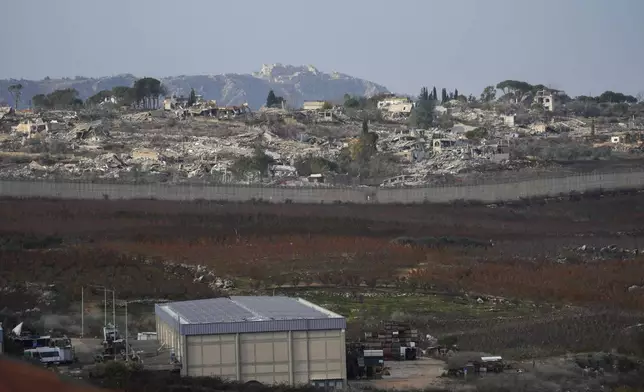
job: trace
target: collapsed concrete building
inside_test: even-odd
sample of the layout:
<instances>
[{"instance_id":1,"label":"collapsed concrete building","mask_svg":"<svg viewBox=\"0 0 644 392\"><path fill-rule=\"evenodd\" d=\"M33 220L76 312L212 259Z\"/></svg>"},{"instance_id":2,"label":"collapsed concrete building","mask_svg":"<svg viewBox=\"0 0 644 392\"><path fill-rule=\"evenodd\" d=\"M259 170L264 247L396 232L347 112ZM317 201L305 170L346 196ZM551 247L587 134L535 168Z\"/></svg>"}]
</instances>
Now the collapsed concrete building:
<instances>
[{"instance_id":1,"label":"collapsed concrete building","mask_svg":"<svg viewBox=\"0 0 644 392\"><path fill-rule=\"evenodd\" d=\"M554 111L555 107L555 94L547 90L541 90L536 93L534 101L536 103L543 106L544 109L548 111Z\"/></svg>"},{"instance_id":2,"label":"collapsed concrete building","mask_svg":"<svg viewBox=\"0 0 644 392\"><path fill-rule=\"evenodd\" d=\"M66 129L66 124L56 121L58 120L46 121L40 118L37 118L33 120L29 119L21 121L18 125L12 128L12 132L26 138L36 138L44 135L51 131L57 131Z\"/></svg>"},{"instance_id":3,"label":"collapsed concrete building","mask_svg":"<svg viewBox=\"0 0 644 392\"><path fill-rule=\"evenodd\" d=\"M316 100L318 101L306 101L303 103L302 110L308 111L312 111L323 110L327 104L326 101Z\"/></svg>"}]
</instances>

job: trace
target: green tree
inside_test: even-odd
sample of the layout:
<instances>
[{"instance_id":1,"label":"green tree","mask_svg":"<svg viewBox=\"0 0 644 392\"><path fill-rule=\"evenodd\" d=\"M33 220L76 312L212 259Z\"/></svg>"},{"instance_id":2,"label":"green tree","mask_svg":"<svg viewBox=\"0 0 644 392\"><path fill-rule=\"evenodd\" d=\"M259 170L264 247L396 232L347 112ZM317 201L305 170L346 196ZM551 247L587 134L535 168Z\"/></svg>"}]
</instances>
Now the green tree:
<instances>
[{"instance_id":1,"label":"green tree","mask_svg":"<svg viewBox=\"0 0 644 392\"><path fill-rule=\"evenodd\" d=\"M479 127L479 128L474 129L465 133L466 138L470 140L479 140L487 137L488 133L487 129Z\"/></svg>"},{"instance_id":2,"label":"green tree","mask_svg":"<svg viewBox=\"0 0 644 392\"><path fill-rule=\"evenodd\" d=\"M254 149L253 155L250 157L241 157L235 161L231 167L231 171L237 176L241 176L249 174L256 174L263 178L268 172L270 165L274 163L273 158L266 154L264 149L258 144Z\"/></svg>"},{"instance_id":3,"label":"green tree","mask_svg":"<svg viewBox=\"0 0 644 392\"><path fill-rule=\"evenodd\" d=\"M126 106L132 105L136 100L134 88L125 86L115 86L111 91L113 95L116 99L119 104Z\"/></svg>"},{"instance_id":4,"label":"green tree","mask_svg":"<svg viewBox=\"0 0 644 392\"><path fill-rule=\"evenodd\" d=\"M140 106L147 109L152 108L157 108L159 105L159 97L167 92L158 79L147 77L136 80L133 87L134 92L135 102Z\"/></svg>"},{"instance_id":5,"label":"green tree","mask_svg":"<svg viewBox=\"0 0 644 392\"><path fill-rule=\"evenodd\" d=\"M266 102L266 106L268 107L272 107L276 104L277 100L277 98L273 90L270 90L267 97Z\"/></svg>"},{"instance_id":6,"label":"green tree","mask_svg":"<svg viewBox=\"0 0 644 392\"><path fill-rule=\"evenodd\" d=\"M32 103L35 108L40 109L46 109L51 107L51 105L46 95L44 94L39 94L32 97Z\"/></svg>"},{"instance_id":7,"label":"green tree","mask_svg":"<svg viewBox=\"0 0 644 392\"><path fill-rule=\"evenodd\" d=\"M267 97L266 102L266 106L270 108L279 107L281 106L284 101L285 101L283 97L279 96L276 96L273 90L270 90Z\"/></svg>"},{"instance_id":8,"label":"green tree","mask_svg":"<svg viewBox=\"0 0 644 392\"><path fill-rule=\"evenodd\" d=\"M187 106L193 106L197 101L196 93L194 89L195 88L191 88L187 103Z\"/></svg>"},{"instance_id":9,"label":"green tree","mask_svg":"<svg viewBox=\"0 0 644 392\"><path fill-rule=\"evenodd\" d=\"M429 100L430 98L430 94L427 88L428 87L422 87L420 93L418 97L418 100Z\"/></svg>"},{"instance_id":10,"label":"green tree","mask_svg":"<svg viewBox=\"0 0 644 392\"><path fill-rule=\"evenodd\" d=\"M581 102L598 102L598 99L595 97L582 95L580 96L575 97L575 100Z\"/></svg>"},{"instance_id":11,"label":"green tree","mask_svg":"<svg viewBox=\"0 0 644 392\"><path fill-rule=\"evenodd\" d=\"M56 90L47 95L40 94L32 97L32 103L35 107L43 109L69 109L83 107L83 101L78 96L79 94L77 90L70 88L66 89Z\"/></svg>"},{"instance_id":12,"label":"green tree","mask_svg":"<svg viewBox=\"0 0 644 392\"><path fill-rule=\"evenodd\" d=\"M361 164L367 163L377 152L377 143L378 137L377 133L369 131L369 123L367 118L363 118L362 131L357 142L353 144L351 154L354 160Z\"/></svg>"},{"instance_id":13,"label":"green tree","mask_svg":"<svg viewBox=\"0 0 644 392\"><path fill-rule=\"evenodd\" d=\"M493 86L486 86L480 96L481 101L485 103L493 101L496 99L496 88Z\"/></svg>"},{"instance_id":14,"label":"green tree","mask_svg":"<svg viewBox=\"0 0 644 392\"><path fill-rule=\"evenodd\" d=\"M325 101L322 107L322 110L329 110L333 109L333 105L330 102L326 101Z\"/></svg>"},{"instance_id":15,"label":"green tree","mask_svg":"<svg viewBox=\"0 0 644 392\"><path fill-rule=\"evenodd\" d=\"M611 91L606 91L597 97L597 101L601 103L637 103L638 99L635 97L630 95L626 95L622 93L619 93Z\"/></svg>"},{"instance_id":16,"label":"green tree","mask_svg":"<svg viewBox=\"0 0 644 392\"><path fill-rule=\"evenodd\" d=\"M534 91L535 88L536 87L526 82L513 80L506 80L497 84L496 88L503 91L505 96L515 99L517 102L521 102L526 95Z\"/></svg>"},{"instance_id":17,"label":"green tree","mask_svg":"<svg viewBox=\"0 0 644 392\"><path fill-rule=\"evenodd\" d=\"M259 145L255 147L253 155L254 165L255 170L259 172L260 176L264 176L268 171L270 165L274 163L274 159L265 153L265 150Z\"/></svg>"},{"instance_id":18,"label":"green tree","mask_svg":"<svg viewBox=\"0 0 644 392\"><path fill-rule=\"evenodd\" d=\"M321 157L313 156L311 155L303 158L299 158L294 162L294 166L300 176L308 176L312 174L329 172L330 171L337 171L338 167L337 163L328 160Z\"/></svg>"},{"instance_id":19,"label":"green tree","mask_svg":"<svg viewBox=\"0 0 644 392\"><path fill-rule=\"evenodd\" d=\"M432 98L435 102L437 99L437 90L435 86L434 86L432 90Z\"/></svg>"},{"instance_id":20,"label":"green tree","mask_svg":"<svg viewBox=\"0 0 644 392\"><path fill-rule=\"evenodd\" d=\"M458 89L455 89L454 92L454 99L458 99L459 95Z\"/></svg>"},{"instance_id":21,"label":"green tree","mask_svg":"<svg viewBox=\"0 0 644 392\"><path fill-rule=\"evenodd\" d=\"M148 97L151 95L148 83L146 78L142 78L135 81L133 87L134 91L135 101L138 105L144 107L142 108L147 108L149 104Z\"/></svg>"},{"instance_id":22,"label":"green tree","mask_svg":"<svg viewBox=\"0 0 644 392\"><path fill-rule=\"evenodd\" d=\"M114 96L113 92L110 90L102 90L87 99L87 103L91 105L97 105Z\"/></svg>"},{"instance_id":23,"label":"green tree","mask_svg":"<svg viewBox=\"0 0 644 392\"><path fill-rule=\"evenodd\" d=\"M410 126L417 128L423 129L427 129L434 123L434 118L435 100L422 100L417 102L415 106L412 110L411 114L408 121Z\"/></svg>"},{"instance_id":24,"label":"green tree","mask_svg":"<svg viewBox=\"0 0 644 392\"><path fill-rule=\"evenodd\" d=\"M14 101L14 108L18 111L22 93L23 85L19 83L16 84L13 84L8 87L8 90L10 94L11 94Z\"/></svg>"},{"instance_id":25,"label":"green tree","mask_svg":"<svg viewBox=\"0 0 644 392\"><path fill-rule=\"evenodd\" d=\"M343 106L346 108L357 109L361 107L361 101L356 97L352 96L348 94L344 94L344 101Z\"/></svg>"},{"instance_id":26,"label":"green tree","mask_svg":"<svg viewBox=\"0 0 644 392\"><path fill-rule=\"evenodd\" d=\"M449 98L446 87L445 89L444 87L442 90L441 101L442 104L446 103L449 99Z\"/></svg>"}]
</instances>

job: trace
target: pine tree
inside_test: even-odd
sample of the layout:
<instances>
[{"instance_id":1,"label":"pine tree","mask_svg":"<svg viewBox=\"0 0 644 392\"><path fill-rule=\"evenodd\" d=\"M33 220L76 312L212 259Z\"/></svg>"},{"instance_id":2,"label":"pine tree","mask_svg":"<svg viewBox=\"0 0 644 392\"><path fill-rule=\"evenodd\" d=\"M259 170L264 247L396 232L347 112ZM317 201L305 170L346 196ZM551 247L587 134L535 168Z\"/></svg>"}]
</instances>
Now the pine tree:
<instances>
[{"instance_id":1,"label":"pine tree","mask_svg":"<svg viewBox=\"0 0 644 392\"><path fill-rule=\"evenodd\" d=\"M427 88L428 87L422 87L418 99L421 100L429 100L430 98L429 92Z\"/></svg>"},{"instance_id":2,"label":"pine tree","mask_svg":"<svg viewBox=\"0 0 644 392\"><path fill-rule=\"evenodd\" d=\"M442 88L442 93L441 102L443 103L447 102L449 98L448 97L447 89L446 88Z\"/></svg>"},{"instance_id":3,"label":"pine tree","mask_svg":"<svg viewBox=\"0 0 644 392\"><path fill-rule=\"evenodd\" d=\"M191 88L190 94L187 102L187 106L192 106L195 104L196 104L197 99L196 97L196 93L194 89L195 88Z\"/></svg>"},{"instance_id":4,"label":"pine tree","mask_svg":"<svg viewBox=\"0 0 644 392\"><path fill-rule=\"evenodd\" d=\"M267 97L266 102L266 107L271 107L275 106L278 102L277 98L273 90L270 90Z\"/></svg>"},{"instance_id":5,"label":"pine tree","mask_svg":"<svg viewBox=\"0 0 644 392\"><path fill-rule=\"evenodd\" d=\"M434 85L432 92L432 98L435 102L437 99L437 90L435 86Z\"/></svg>"},{"instance_id":6,"label":"pine tree","mask_svg":"<svg viewBox=\"0 0 644 392\"><path fill-rule=\"evenodd\" d=\"M458 89L455 89L454 92L454 98L457 99L458 99L459 95Z\"/></svg>"}]
</instances>

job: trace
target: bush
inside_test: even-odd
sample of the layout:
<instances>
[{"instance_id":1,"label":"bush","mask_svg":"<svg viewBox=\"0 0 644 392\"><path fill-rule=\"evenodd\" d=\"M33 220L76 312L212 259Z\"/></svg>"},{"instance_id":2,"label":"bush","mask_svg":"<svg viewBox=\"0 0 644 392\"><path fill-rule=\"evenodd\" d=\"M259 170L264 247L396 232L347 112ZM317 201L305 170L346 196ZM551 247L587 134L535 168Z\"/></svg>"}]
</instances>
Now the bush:
<instances>
[{"instance_id":1,"label":"bush","mask_svg":"<svg viewBox=\"0 0 644 392\"><path fill-rule=\"evenodd\" d=\"M253 173L262 176L266 175L270 165L274 162L272 158L266 154L260 146L256 146L253 156L249 157L243 156L238 158L233 164L230 169L233 174L240 177Z\"/></svg>"},{"instance_id":2,"label":"bush","mask_svg":"<svg viewBox=\"0 0 644 392\"><path fill-rule=\"evenodd\" d=\"M62 238L54 236L50 236L38 237L32 234L28 235L20 234L11 235L5 234L0 238L0 250L21 250L48 249L60 247L63 242Z\"/></svg>"},{"instance_id":3,"label":"bush","mask_svg":"<svg viewBox=\"0 0 644 392\"><path fill-rule=\"evenodd\" d=\"M392 244L401 245L414 246L430 248L437 248L450 246L459 247L477 247L486 248L490 246L490 242L487 242L469 238L453 237L424 237L420 238L404 237L399 237L392 240Z\"/></svg>"},{"instance_id":4,"label":"bush","mask_svg":"<svg viewBox=\"0 0 644 392\"><path fill-rule=\"evenodd\" d=\"M465 136L470 140L476 140L486 138L488 135L488 130L484 128L480 127L470 131L466 131Z\"/></svg>"},{"instance_id":5,"label":"bush","mask_svg":"<svg viewBox=\"0 0 644 392\"><path fill-rule=\"evenodd\" d=\"M520 158L524 158L528 156L533 156L545 160L576 161L574 160L609 158L612 153L612 149L607 146L597 147L587 144L581 144L562 138L554 140L535 140L528 142L519 144L515 144L510 152L513 157Z\"/></svg>"},{"instance_id":6,"label":"bush","mask_svg":"<svg viewBox=\"0 0 644 392\"><path fill-rule=\"evenodd\" d=\"M329 172L331 171L336 172L338 169L338 165L334 162L333 162L321 157L311 156L306 157L297 159L294 164L294 168L295 167L299 175L304 176L308 176L312 174Z\"/></svg>"}]
</instances>

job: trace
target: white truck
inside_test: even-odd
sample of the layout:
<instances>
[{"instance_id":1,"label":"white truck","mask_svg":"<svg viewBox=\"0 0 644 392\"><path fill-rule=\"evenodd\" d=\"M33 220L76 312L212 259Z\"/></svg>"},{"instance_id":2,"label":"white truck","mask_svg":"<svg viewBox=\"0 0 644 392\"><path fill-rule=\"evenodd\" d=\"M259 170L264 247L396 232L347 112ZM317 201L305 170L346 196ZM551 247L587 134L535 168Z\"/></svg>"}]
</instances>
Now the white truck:
<instances>
[{"instance_id":1,"label":"white truck","mask_svg":"<svg viewBox=\"0 0 644 392\"><path fill-rule=\"evenodd\" d=\"M36 348L24 350L24 357L37 360L42 364L47 366L54 365L66 364L74 362L75 356L72 347L38 347Z\"/></svg>"}]
</instances>

